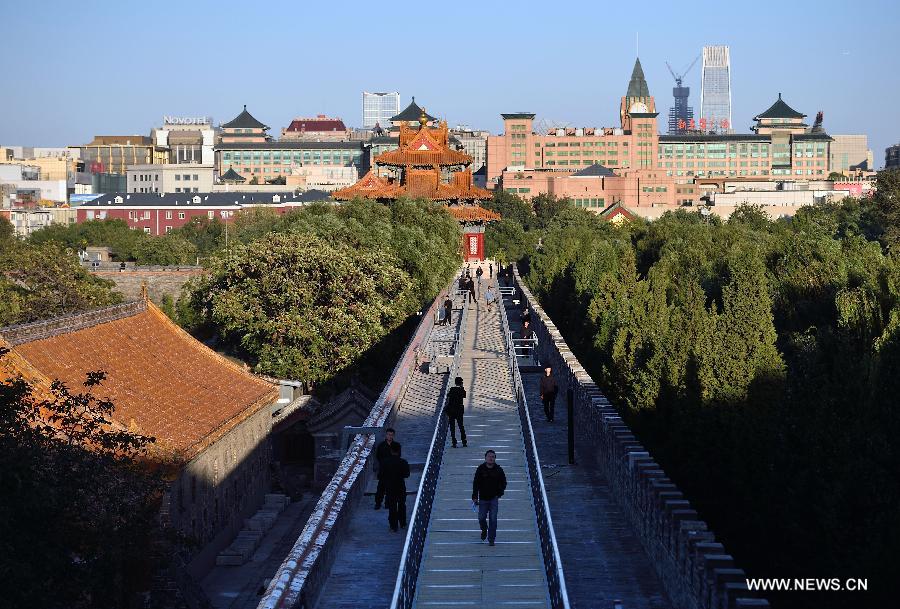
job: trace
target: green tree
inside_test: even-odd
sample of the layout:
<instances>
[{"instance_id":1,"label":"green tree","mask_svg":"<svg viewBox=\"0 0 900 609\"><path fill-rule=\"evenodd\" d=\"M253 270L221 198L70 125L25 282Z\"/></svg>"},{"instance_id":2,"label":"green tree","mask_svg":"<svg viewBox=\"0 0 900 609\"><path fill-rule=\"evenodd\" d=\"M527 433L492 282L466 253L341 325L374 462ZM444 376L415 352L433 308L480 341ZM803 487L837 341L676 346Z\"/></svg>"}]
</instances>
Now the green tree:
<instances>
[{"instance_id":1,"label":"green tree","mask_svg":"<svg viewBox=\"0 0 900 609\"><path fill-rule=\"evenodd\" d=\"M16 238L15 236L14 227L10 221L4 217L0 215L0 247L10 247L12 243Z\"/></svg>"},{"instance_id":2,"label":"green tree","mask_svg":"<svg viewBox=\"0 0 900 609\"><path fill-rule=\"evenodd\" d=\"M84 269L72 251L55 242L48 242L43 244L18 243L11 247L0 250L0 325L28 322L109 305L121 302L123 296L114 290L113 282L97 278Z\"/></svg>"},{"instance_id":3,"label":"green tree","mask_svg":"<svg viewBox=\"0 0 900 609\"><path fill-rule=\"evenodd\" d=\"M170 266L194 264L197 256L197 248L181 236L169 235L146 239L137 246L133 252L134 260L138 265L155 265Z\"/></svg>"},{"instance_id":4,"label":"green tree","mask_svg":"<svg viewBox=\"0 0 900 609\"><path fill-rule=\"evenodd\" d=\"M572 201L567 198L559 198L552 194L542 193L532 198L531 203L533 207L538 225L542 227L548 226L550 222L556 214L565 209L573 206Z\"/></svg>"},{"instance_id":5,"label":"green tree","mask_svg":"<svg viewBox=\"0 0 900 609\"><path fill-rule=\"evenodd\" d=\"M3 599L8 606L87 609L95 607L131 607L159 564L153 546L162 537L157 522L159 498L166 484L159 474L147 470L142 463L155 439L110 426L114 405L93 395L101 388L103 373L88 373L82 391L73 391L58 380L52 383L48 397L36 398L30 385L20 377L0 381L0 482L4 490L4 500L0 504L0 572L7 587ZM0 370L7 354L0 348Z\"/></svg>"},{"instance_id":6,"label":"green tree","mask_svg":"<svg viewBox=\"0 0 900 609\"><path fill-rule=\"evenodd\" d=\"M525 201L517 195L498 188L494 190L492 199L484 203L484 207L497 212L501 215L501 219L517 222L524 230L528 230L534 226L536 222L536 218L532 207L530 203Z\"/></svg>"},{"instance_id":7,"label":"green tree","mask_svg":"<svg viewBox=\"0 0 900 609\"><path fill-rule=\"evenodd\" d=\"M411 297L409 277L386 250L360 250L311 235L272 234L248 245L238 245L227 259L216 258L205 277L199 281L194 294L207 320L215 324L232 343L238 345L255 360L257 370L268 374L317 382L322 381L349 365L406 317Z\"/></svg>"},{"instance_id":8,"label":"green tree","mask_svg":"<svg viewBox=\"0 0 900 609\"><path fill-rule=\"evenodd\" d=\"M116 219L106 219L104 220L91 220L71 225L53 224L35 232L29 237L28 241L35 244L40 244L52 241L62 244L74 250L81 250L88 246L110 247L115 258L121 260L133 260L135 248L146 239L152 239L142 231L131 229L125 221Z\"/></svg>"},{"instance_id":9,"label":"green tree","mask_svg":"<svg viewBox=\"0 0 900 609\"><path fill-rule=\"evenodd\" d=\"M883 243L889 251L896 252L900 247L900 169L892 169L879 172L876 179L876 191L873 198L873 202L878 212L884 232L882 238Z\"/></svg>"}]
</instances>

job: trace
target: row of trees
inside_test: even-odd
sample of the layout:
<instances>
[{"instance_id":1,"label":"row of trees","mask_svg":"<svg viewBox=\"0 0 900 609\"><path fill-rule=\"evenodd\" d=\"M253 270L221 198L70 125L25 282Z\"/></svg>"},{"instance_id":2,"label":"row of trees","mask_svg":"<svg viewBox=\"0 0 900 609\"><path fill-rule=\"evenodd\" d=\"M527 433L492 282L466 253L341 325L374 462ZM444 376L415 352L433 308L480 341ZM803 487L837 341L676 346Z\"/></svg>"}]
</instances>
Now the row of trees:
<instances>
[{"instance_id":1,"label":"row of trees","mask_svg":"<svg viewBox=\"0 0 900 609\"><path fill-rule=\"evenodd\" d=\"M759 208L741 207L727 222L686 212L669 213L657 222L632 221L619 228L562 201L549 220L504 195L497 205L521 207L523 215L489 229L488 246L512 251L511 234L524 234L525 251L519 253L529 284L581 359L656 457L751 574L762 577L868 577L874 595L884 595L895 582L892 557L900 550L900 449L897 386L900 375L900 262L897 257L900 196L898 172L879 176L878 193L872 200L851 200L800 209L792 221L771 221ZM846 596L795 595L773 601L792 607L846 607Z\"/></svg>"},{"instance_id":2,"label":"row of trees","mask_svg":"<svg viewBox=\"0 0 900 609\"><path fill-rule=\"evenodd\" d=\"M88 221L71 225L54 224L41 229L29 236L27 242L34 245L56 243L75 251L79 251L89 246L99 246L110 247L115 260L134 262L141 265L181 265L196 264L199 249L189 239L190 232L184 231L177 231L161 237L153 237L140 230L131 229L125 221L116 219Z\"/></svg>"}]
</instances>

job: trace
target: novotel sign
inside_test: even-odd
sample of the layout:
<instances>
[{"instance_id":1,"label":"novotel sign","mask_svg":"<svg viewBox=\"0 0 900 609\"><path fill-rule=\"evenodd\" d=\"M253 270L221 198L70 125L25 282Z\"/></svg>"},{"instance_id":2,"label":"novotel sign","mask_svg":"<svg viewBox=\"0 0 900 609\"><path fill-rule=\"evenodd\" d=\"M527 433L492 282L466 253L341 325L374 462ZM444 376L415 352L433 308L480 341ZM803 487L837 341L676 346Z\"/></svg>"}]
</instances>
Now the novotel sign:
<instances>
[{"instance_id":1,"label":"novotel sign","mask_svg":"<svg viewBox=\"0 0 900 609\"><path fill-rule=\"evenodd\" d=\"M209 125L212 121L210 117L188 117L170 116L166 115L164 118L164 124L169 125Z\"/></svg>"}]
</instances>

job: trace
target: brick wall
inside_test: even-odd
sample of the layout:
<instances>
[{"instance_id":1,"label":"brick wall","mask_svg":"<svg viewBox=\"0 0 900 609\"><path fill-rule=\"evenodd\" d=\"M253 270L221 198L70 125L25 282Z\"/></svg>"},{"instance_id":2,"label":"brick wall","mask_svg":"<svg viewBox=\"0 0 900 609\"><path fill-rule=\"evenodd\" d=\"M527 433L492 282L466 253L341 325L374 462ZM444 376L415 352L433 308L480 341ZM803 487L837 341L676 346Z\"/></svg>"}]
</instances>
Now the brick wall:
<instances>
[{"instance_id":1,"label":"brick wall","mask_svg":"<svg viewBox=\"0 0 900 609\"><path fill-rule=\"evenodd\" d=\"M177 301L185 282L200 275L204 272L202 267L192 267L143 269L138 268L128 268L124 271L103 269L91 271L95 276L115 282L117 291L122 292L127 301L140 298L142 284L147 283L149 297L156 303L160 303L164 294L169 294Z\"/></svg>"},{"instance_id":2,"label":"brick wall","mask_svg":"<svg viewBox=\"0 0 900 609\"><path fill-rule=\"evenodd\" d=\"M655 567L674 606L679 609L728 609L769 606L766 601L747 591L744 572L736 567L734 561L683 495L637 439L572 353L559 331L530 292L516 269L515 280L524 305L531 309L534 330L539 342L538 351L541 362L552 365L563 396L570 390L574 399L576 457L581 465L598 469L604 474L613 493Z\"/></svg>"},{"instance_id":3,"label":"brick wall","mask_svg":"<svg viewBox=\"0 0 900 609\"><path fill-rule=\"evenodd\" d=\"M203 576L214 566L216 555L230 544L243 526L244 521L257 511L270 487L270 465L272 458L270 431L271 423L271 408L265 406L187 463L169 489L168 519L172 527L198 542L199 548L192 558L187 570L195 579Z\"/></svg>"}]
</instances>

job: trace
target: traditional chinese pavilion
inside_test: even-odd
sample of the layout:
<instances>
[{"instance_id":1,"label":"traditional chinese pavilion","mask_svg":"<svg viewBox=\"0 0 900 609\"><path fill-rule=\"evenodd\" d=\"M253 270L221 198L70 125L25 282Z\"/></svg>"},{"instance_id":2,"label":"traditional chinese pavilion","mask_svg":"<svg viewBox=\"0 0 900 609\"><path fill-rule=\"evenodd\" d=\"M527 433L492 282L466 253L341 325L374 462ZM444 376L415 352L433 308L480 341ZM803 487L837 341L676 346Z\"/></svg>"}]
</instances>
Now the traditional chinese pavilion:
<instances>
[{"instance_id":1,"label":"traditional chinese pavilion","mask_svg":"<svg viewBox=\"0 0 900 609\"><path fill-rule=\"evenodd\" d=\"M499 214L479 206L479 201L492 198L492 192L474 185L471 169L472 157L450 147L448 123L441 121L437 127L428 127L430 118L422 108L418 129L401 122L399 134L399 148L385 152L375 157L373 168L354 185L331 193L335 200L349 200L359 197L388 202L404 196L443 202L463 227L463 253L466 260L482 260L484 256L484 227L486 223L500 219ZM397 177L380 175L381 168L393 168Z\"/></svg>"}]
</instances>

